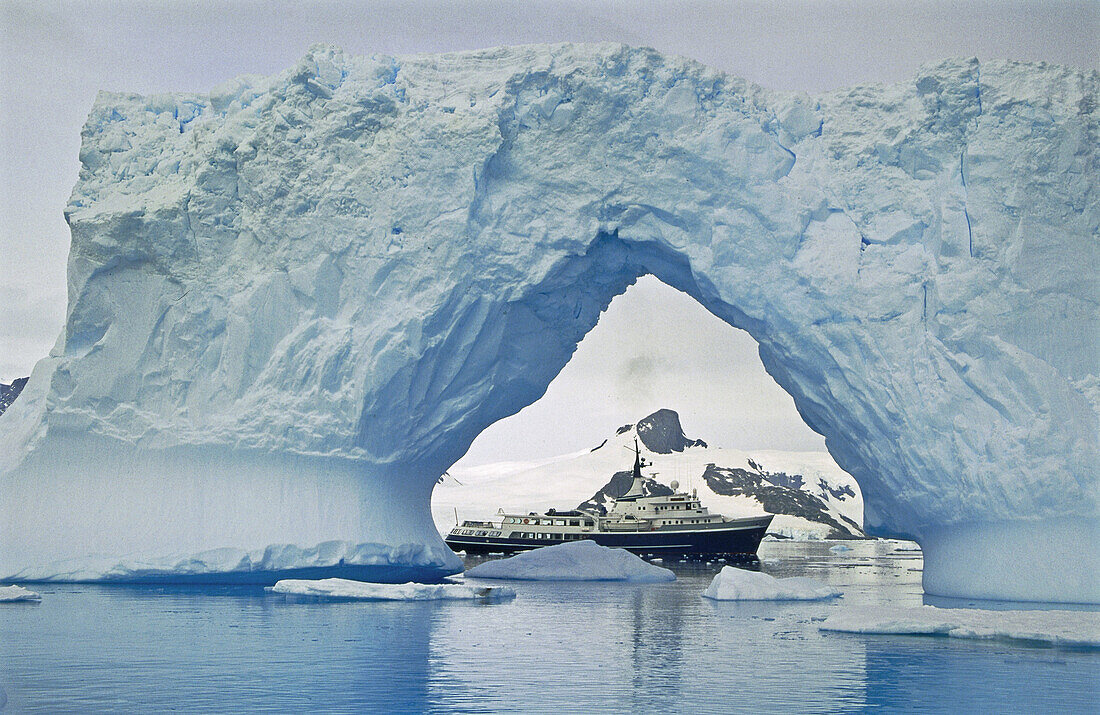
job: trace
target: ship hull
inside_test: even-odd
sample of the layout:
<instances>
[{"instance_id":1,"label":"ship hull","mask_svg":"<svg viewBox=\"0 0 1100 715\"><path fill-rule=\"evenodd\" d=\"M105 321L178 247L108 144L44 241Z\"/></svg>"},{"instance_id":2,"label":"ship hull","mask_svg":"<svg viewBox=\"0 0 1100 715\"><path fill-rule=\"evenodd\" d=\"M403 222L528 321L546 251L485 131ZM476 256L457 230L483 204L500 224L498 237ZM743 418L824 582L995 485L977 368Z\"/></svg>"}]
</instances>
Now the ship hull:
<instances>
[{"instance_id":1,"label":"ship hull","mask_svg":"<svg viewBox=\"0 0 1100 715\"><path fill-rule=\"evenodd\" d=\"M580 538L594 541L602 546L622 548L639 555L659 557L699 557L755 554L771 521L771 515L726 528L712 528L692 530L665 530L618 532L603 531L583 533ZM564 543L561 539L521 539L505 537L455 535L447 535L445 541L455 552L464 551L468 554L511 553Z\"/></svg>"}]
</instances>

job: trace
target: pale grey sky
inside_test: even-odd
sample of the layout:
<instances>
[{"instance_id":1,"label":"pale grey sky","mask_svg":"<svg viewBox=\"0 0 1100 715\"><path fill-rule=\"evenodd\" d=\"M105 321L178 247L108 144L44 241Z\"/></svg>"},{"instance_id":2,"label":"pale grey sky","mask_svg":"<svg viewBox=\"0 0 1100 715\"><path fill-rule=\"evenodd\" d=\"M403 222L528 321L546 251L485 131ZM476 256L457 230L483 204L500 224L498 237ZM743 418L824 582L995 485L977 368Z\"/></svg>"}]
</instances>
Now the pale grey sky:
<instances>
[{"instance_id":1,"label":"pale grey sky","mask_svg":"<svg viewBox=\"0 0 1100 715\"><path fill-rule=\"evenodd\" d=\"M80 128L98 89L140 92L205 91L240 73L276 73L293 64L314 42L334 43L355 54L434 52L508 44L566 41L619 41L690 57L772 88L815 92L854 84L905 79L922 63L952 56L1038 60L1095 68L1100 56L1100 2L965 2L816 0L715 2L521 1L248 2L0 1L0 381L26 375L54 343L64 321L65 267L69 236L61 214L77 175ZM706 343L715 328L702 312L679 318L676 325ZM792 444L819 445L815 437L787 416L788 428L771 430ZM713 378L704 356L676 370L686 384ZM637 290L660 306L673 300L672 292L658 288ZM722 403L738 395L732 386L712 401ZM616 374L620 369L595 362L592 370ZM694 423L681 405L688 428ZM729 374L744 373L735 363Z\"/></svg>"}]
</instances>

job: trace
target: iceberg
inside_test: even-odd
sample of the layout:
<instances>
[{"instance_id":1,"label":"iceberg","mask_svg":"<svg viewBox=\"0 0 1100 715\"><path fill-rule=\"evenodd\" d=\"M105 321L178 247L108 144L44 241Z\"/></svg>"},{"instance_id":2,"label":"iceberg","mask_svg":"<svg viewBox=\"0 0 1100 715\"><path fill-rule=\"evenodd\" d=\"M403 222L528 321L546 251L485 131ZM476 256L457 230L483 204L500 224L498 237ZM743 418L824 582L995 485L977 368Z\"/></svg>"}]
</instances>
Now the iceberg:
<instances>
[{"instance_id":1,"label":"iceberg","mask_svg":"<svg viewBox=\"0 0 1100 715\"><path fill-rule=\"evenodd\" d=\"M318 580L285 579L268 588L270 592L287 596L325 600L404 601L445 600L473 600L492 601L507 600L515 597L515 591L508 587L486 587L452 583L436 584L407 583L401 584L389 584L371 583L340 578L330 578Z\"/></svg>"},{"instance_id":2,"label":"iceberg","mask_svg":"<svg viewBox=\"0 0 1100 715\"><path fill-rule=\"evenodd\" d=\"M605 547L588 540L580 540L526 551L505 559L485 562L467 570L465 574L468 578L557 581L617 581L637 583L673 582L676 578L671 570L651 564L623 549Z\"/></svg>"},{"instance_id":3,"label":"iceberg","mask_svg":"<svg viewBox=\"0 0 1100 715\"><path fill-rule=\"evenodd\" d=\"M951 60L923 68L909 81L807 95L774 92L687 60L620 45L560 44L433 55L352 57L333 47L315 47L293 67L272 77L241 77L204 94L99 94L82 133L80 176L64 214L71 229L66 324L52 352L36 365L20 397L0 418L0 578L72 559L149 560L226 548L252 552L273 544L372 543L418 555L432 551L438 577L461 570L429 518L431 488L485 427L539 399L612 298L649 273L758 340L762 362L863 493L867 533L916 540L924 550L924 590L944 596L1100 602L1100 485L1097 274L1100 263L1097 73L1045 64Z\"/></svg>"},{"instance_id":4,"label":"iceberg","mask_svg":"<svg viewBox=\"0 0 1100 715\"><path fill-rule=\"evenodd\" d=\"M0 603L23 602L36 602L41 601L41 597L38 593L16 585L10 586L0 586Z\"/></svg>"},{"instance_id":5,"label":"iceberg","mask_svg":"<svg viewBox=\"0 0 1100 715\"><path fill-rule=\"evenodd\" d=\"M819 628L824 631L865 634L898 635L918 635L985 640L1004 640L1059 647L1100 648L1100 613L1088 611L1035 610L1015 611L972 609L952 609L927 606L904 608L877 606L864 606L845 610L828 616Z\"/></svg>"},{"instance_id":6,"label":"iceberg","mask_svg":"<svg viewBox=\"0 0 1100 715\"><path fill-rule=\"evenodd\" d=\"M766 573L724 566L720 572L716 575L703 593L706 598L723 601L808 601L825 600L842 596L841 591L812 579L804 577L776 578Z\"/></svg>"}]
</instances>

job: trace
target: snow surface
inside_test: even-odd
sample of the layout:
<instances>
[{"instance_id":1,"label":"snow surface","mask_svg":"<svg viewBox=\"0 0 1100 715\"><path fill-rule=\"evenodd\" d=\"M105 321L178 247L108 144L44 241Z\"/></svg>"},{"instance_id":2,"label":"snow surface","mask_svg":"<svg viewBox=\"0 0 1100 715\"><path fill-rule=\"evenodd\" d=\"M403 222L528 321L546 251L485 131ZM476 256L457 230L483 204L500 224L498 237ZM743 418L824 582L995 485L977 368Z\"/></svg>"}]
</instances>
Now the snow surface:
<instances>
[{"instance_id":1,"label":"snow surface","mask_svg":"<svg viewBox=\"0 0 1100 715\"><path fill-rule=\"evenodd\" d=\"M592 497L617 472L631 469L637 428L635 424L619 434L593 436L592 444L601 446L532 462L505 462L451 469L432 493L432 514L438 529L445 534L454 525L456 511L460 520L494 518L498 508L510 513L545 512L548 508L571 509ZM751 459L770 471L802 476L805 490L823 501L827 513L843 525L847 518L861 526L863 517L863 502L857 481L838 467L828 453L763 450L749 451L697 445L672 453L653 452L640 441L639 446L649 466L642 473L667 486L677 480L681 490L697 489L702 502L711 512L730 517L756 516L765 513L760 501L749 495L722 495L711 490L702 476L709 464L748 470ZM785 514L774 519L768 532L802 540L825 539L832 530L828 525ZM853 495L834 496L827 490L849 488Z\"/></svg>"},{"instance_id":2,"label":"snow surface","mask_svg":"<svg viewBox=\"0 0 1100 715\"><path fill-rule=\"evenodd\" d=\"M762 362L863 490L869 531L918 540L925 552L925 589L937 594L1100 602L1100 545L1098 335L1095 281L1100 268L1097 73L1044 64L955 60L921 68L912 80L808 96L773 92L692 62L619 45L564 44L405 57L352 57L322 46L276 77L241 77L202 95L99 94L82 133L80 176L65 213L72 231L66 325L51 355L39 362L19 399L0 418L0 577L42 564L95 554L148 556L329 541L442 546L428 513L431 488L486 426L538 399L614 295L648 272L758 340Z\"/></svg>"},{"instance_id":3,"label":"snow surface","mask_svg":"<svg viewBox=\"0 0 1100 715\"><path fill-rule=\"evenodd\" d=\"M949 609L926 606L908 608L869 606L848 608L827 617L820 630L852 633L897 635L926 635L985 640L1007 640L1056 646L1100 648L1100 613L1089 611L1034 610L1002 611L974 609Z\"/></svg>"},{"instance_id":4,"label":"snow surface","mask_svg":"<svg viewBox=\"0 0 1100 715\"><path fill-rule=\"evenodd\" d=\"M423 584L419 583L387 584L370 583L339 578L329 578L318 580L305 580L287 579L279 581L269 589L273 593L302 597L314 597L326 600L402 601L417 600L507 600L515 597L515 591L508 587L489 587L450 583L440 584Z\"/></svg>"},{"instance_id":5,"label":"snow surface","mask_svg":"<svg viewBox=\"0 0 1100 715\"><path fill-rule=\"evenodd\" d=\"M37 593L16 585L10 586L0 586L0 603L11 602L34 602L41 601L41 596Z\"/></svg>"},{"instance_id":6,"label":"snow surface","mask_svg":"<svg viewBox=\"0 0 1100 715\"><path fill-rule=\"evenodd\" d=\"M793 600L797 601L822 600L839 597L843 594L840 590L806 577L776 578L763 572L747 570L725 565L704 591L703 596L714 600L779 601Z\"/></svg>"},{"instance_id":7,"label":"snow surface","mask_svg":"<svg viewBox=\"0 0 1100 715\"><path fill-rule=\"evenodd\" d=\"M520 553L505 559L485 562L467 570L465 575L470 578L525 580L570 581L620 581L638 583L648 583L674 581L676 577L672 571L646 562L639 557L623 549L605 547L587 539L544 547Z\"/></svg>"}]
</instances>

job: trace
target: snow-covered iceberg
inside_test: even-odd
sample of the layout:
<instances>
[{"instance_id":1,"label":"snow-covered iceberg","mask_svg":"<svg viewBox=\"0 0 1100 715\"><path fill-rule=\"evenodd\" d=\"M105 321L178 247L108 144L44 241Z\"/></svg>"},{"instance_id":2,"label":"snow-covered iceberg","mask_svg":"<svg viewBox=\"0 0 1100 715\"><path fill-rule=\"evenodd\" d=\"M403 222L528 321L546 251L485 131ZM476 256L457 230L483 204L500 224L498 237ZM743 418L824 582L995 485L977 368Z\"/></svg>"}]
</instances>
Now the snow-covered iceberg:
<instances>
[{"instance_id":1,"label":"snow-covered iceberg","mask_svg":"<svg viewBox=\"0 0 1100 715\"><path fill-rule=\"evenodd\" d=\"M490 601L507 600L515 597L515 591L508 587L488 587L454 583L432 584L413 583L393 584L370 583L339 578L330 578L317 580L284 579L269 588L270 592L288 596L314 598L326 600L408 601L431 600L477 600Z\"/></svg>"},{"instance_id":2,"label":"snow-covered iceberg","mask_svg":"<svg viewBox=\"0 0 1100 715\"><path fill-rule=\"evenodd\" d=\"M828 616L821 626L821 630L851 633L897 635L925 635L984 640L1006 640L1065 647L1100 648L1100 613L1089 611L1034 610L1012 611L972 609L950 609L927 606L905 608L872 606L848 608Z\"/></svg>"},{"instance_id":3,"label":"snow-covered iceberg","mask_svg":"<svg viewBox=\"0 0 1100 715\"><path fill-rule=\"evenodd\" d=\"M650 583L674 581L676 577L671 570L651 564L623 549L605 547L587 539L525 551L508 558L485 562L467 570L465 575L471 578L494 579L562 581L617 581L637 583Z\"/></svg>"},{"instance_id":4,"label":"snow-covered iceberg","mask_svg":"<svg viewBox=\"0 0 1100 715\"><path fill-rule=\"evenodd\" d=\"M0 586L0 603L21 602L36 602L41 601L41 597L38 593L16 585L10 586Z\"/></svg>"},{"instance_id":5,"label":"snow-covered iceberg","mask_svg":"<svg viewBox=\"0 0 1100 715\"><path fill-rule=\"evenodd\" d=\"M354 57L320 46L279 76L237 78L205 95L99 94L83 131L80 176L65 213L72 232L66 325L51 355L39 362L19 399L0 418L0 577L73 557L147 558L290 543L306 548L328 541L442 547L429 515L430 489L482 429L539 398L612 297L646 273L692 296L721 319L754 335L765 367L863 490L867 531L916 539L924 549L926 591L947 595L1100 602L1100 486L1097 274L1100 258L1097 73L1049 65L957 60L923 68L909 81L809 96L773 92L684 59L617 45L553 45L405 57ZM440 552L439 575L460 570L459 561Z\"/></svg>"},{"instance_id":6,"label":"snow-covered iceberg","mask_svg":"<svg viewBox=\"0 0 1100 715\"><path fill-rule=\"evenodd\" d=\"M843 594L840 590L806 577L777 578L762 572L747 570L725 565L720 572L716 575L703 593L706 598L725 601L805 601L824 600L839 597Z\"/></svg>"}]
</instances>

